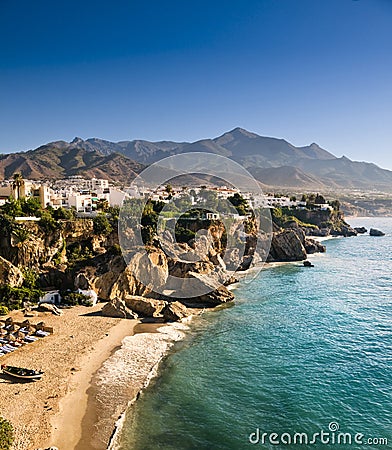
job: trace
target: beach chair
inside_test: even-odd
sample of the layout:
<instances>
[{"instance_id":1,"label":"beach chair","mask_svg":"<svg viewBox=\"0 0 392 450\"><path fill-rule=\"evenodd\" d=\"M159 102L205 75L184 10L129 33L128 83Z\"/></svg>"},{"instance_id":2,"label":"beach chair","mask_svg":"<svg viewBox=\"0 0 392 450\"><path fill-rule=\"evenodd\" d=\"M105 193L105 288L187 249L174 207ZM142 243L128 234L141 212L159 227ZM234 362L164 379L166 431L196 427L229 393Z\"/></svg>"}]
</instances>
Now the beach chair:
<instances>
[{"instance_id":1,"label":"beach chair","mask_svg":"<svg viewBox=\"0 0 392 450\"><path fill-rule=\"evenodd\" d=\"M14 350L11 350L4 346L2 346L1 348L0 346L0 351L2 351L4 353L10 353Z\"/></svg>"}]
</instances>

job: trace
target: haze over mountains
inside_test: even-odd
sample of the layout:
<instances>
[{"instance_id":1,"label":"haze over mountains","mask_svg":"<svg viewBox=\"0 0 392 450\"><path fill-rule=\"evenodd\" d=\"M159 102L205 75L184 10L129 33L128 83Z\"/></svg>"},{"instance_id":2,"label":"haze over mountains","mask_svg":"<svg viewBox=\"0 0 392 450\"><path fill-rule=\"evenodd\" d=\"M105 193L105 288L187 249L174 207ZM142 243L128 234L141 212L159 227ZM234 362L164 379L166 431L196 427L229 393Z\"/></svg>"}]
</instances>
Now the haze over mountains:
<instances>
[{"instance_id":1,"label":"haze over mountains","mask_svg":"<svg viewBox=\"0 0 392 450\"><path fill-rule=\"evenodd\" d=\"M392 172L378 167L374 163L356 162L344 157L339 158L314 143L304 147L296 147L283 139L260 136L240 128L236 128L214 139L204 139L193 143L168 141L152 142L141 140L111 142L96 138L84 140L76 137L72 142L58 141L44 145L35 150L0 156L0 178L9 178L15 172L21 172L24 177L33 179L56 178L72 175L80 175L101 177L105 176L114 181L125 182L148 165L165 157L186 152L209 152L228 157L242 164L260 181L265 185L277 187L328 190L336 188L392 191Z\"/></svg>"}]
</instances>

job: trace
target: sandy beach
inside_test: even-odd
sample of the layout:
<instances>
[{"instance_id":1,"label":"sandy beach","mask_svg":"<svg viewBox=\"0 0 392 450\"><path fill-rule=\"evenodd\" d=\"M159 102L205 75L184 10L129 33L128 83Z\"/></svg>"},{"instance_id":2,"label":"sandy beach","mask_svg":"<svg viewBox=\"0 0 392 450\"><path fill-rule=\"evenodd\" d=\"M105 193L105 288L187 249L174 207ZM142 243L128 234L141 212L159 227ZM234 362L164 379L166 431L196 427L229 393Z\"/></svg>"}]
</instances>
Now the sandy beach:
<instances>
[{"instance_id":1,"label":"sandy beach","mask_svg":"<svg viewBox=\"0 0 392 450\"><path fill-rule=\"evenodd\" d=\"M63 450L105 450L115 430L119 430L118 426L129 404L136 400L139 393L157 373L160 362L174 342L182 338L187 326L181 323L168 325L144 324L134 320L106 318L99 314L102 304L92 308L80 307L65 310L60 318L44 312L29 320L34 323L44 320L47 326L53 327L55 333L34 343L26 345L1 359L1 363L38 369L46 372L39 382L19 383L5 375L0 374L0 395L1 415L12 422L15 432L14 450L32 450L53 446ZM13 321L24 321L22 312L12 312ZM119 432L112 438L112 443L116 442L119 436Z\"/></svg>"},{"instance_id":2,"label":"sandy beach","mask_svg":"<svg viewBox=\"0 0 392 450\"><path fill-rule=\"evenodd\" d=\"M69 450L75 447L82 435L82 420L86 412L88 400L88 390L93 375L116 348L120 346L123 338L132 334L136 321L109 318L96 315L103 305L98 305L93 308L80 307L64 310L62 317L54 316L49 313L39 313L38 317L30 318L31 324L44 320L47 326L53 327L55 333L34 343L26 345L0 359L0 363L39 369L46 372L40 382L19 383L4 375L0 375L0 406L1 415L11 421L15 430L14 450L33 450L43 446L56 445L62 450ZM25 319L21 312L15 312L11 314L15 321L21 321Z\"/></svg>"}]
</instances>

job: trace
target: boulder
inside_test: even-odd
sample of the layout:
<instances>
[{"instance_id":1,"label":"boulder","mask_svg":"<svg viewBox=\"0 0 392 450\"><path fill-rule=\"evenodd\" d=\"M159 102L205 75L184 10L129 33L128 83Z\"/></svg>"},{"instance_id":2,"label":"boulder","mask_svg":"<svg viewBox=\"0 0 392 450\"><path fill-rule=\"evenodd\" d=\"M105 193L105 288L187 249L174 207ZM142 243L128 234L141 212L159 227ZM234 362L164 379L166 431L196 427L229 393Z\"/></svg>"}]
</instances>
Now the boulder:
<instances>
[{"instance_id":1,"label":"boulder","mask_svg":"<svg viewBox=\"0 0 392 450\"><path fill-rule=\"evenodd\" d=\"M316 240L308 238L306 238L304 244L305 249L307 254L322 253L326 252L326 247Z\"/></svg>"},{"instance_id":2,"label":"boulder","mask_svg":"<svg viewBox=\"0 0 392 450\"><path fill-rule=\"evenodd\" d=\"M183 299L182 302L186 305L199 305L211 307L233 301L234 297L233 293L230 291L214 277L193 272L190 272L187 278L192 280L192 282L186 284L188 291L185 293L188 295L200 293L194 297Z\"/></svg>"},{"instance_id":3,"label":"boulder","mask_svg":"<svg viewBox=\"0 0 392 450\"><path fill-rule=\"evenodd\" d=\"M368 230L364 227L356 227L354 228L357 233L359 234L363 234L367 233Z\"/></svg>"},{"instance_id":4,"label":"boulder","mask_svg":"<svg viewBox=\"0 0 392 450\"><path fill-rule=\"evenodd\" d=\"M58 316L62 315L62 311L55 306L54 304L48 303L40 303L37 309L42 312L50 312L55 315L59 315Z\"/></svg>"},{"instance_id":5,"label":"boulder","mask_svg":"<svg viewBox=\"0 0 392 450\"><path fill-rule=\"evenodd\" d=\"M370 232L370 236L380 237L385 236L385 233L377 229L371 228L369 234Z\"/></svg>"},{"instance_id":6,"label":"boulder","mask_svg":"<svg viewBox=\"0 0 392 450\"><path fill-rule=\"evenodd\" d=\"M292 229L285 229L285 230L273 233L271 244L270 253L268 257L267 261L301 261L306 259L307 257L306 251L301 241L302 235L299 237L296 230Z\"/></svg>"},{"instance_id":7,"label":"boulder","mask_svg":"<svg viewBox=\"0 0 392 450\"><path fill-rule=\"evenodd\" d=\"M139 316L127 307L124 300L118 298L114 298L109 302L104 305L101 311L102 315L106 317L121 318L131 319L135 319Z\"/></svg>"},{"instance_id":8,"label":"boulder","mask_svg":"<svg viewBox=\"0 0 392 450\"><path fill-rule=\"evenodd\" d=\"M173 322L181 320L189 315L188 310L185 305L184 305L178 301L174 302L168 303L162 311L163 316L165 322Z\"/></svg>"},{"instance_id":9,"label":"boulder","mask_svg":"<svg viewBox=\"0 0 392 450\"><path fill-rule=\"evenodd\" d=\"M169 274L174 277L179 278L185 278L189 272L193 272L197 273L206 274L210 273L214 271L215 267L213 263L209 261L201 261L191 262L185 261L182 259L173 260L175 259L169 259Z\"/></svg>"},{"instance_id":10,"label":"boulder","mask_svg":"<svg viewBox=\"0 0 392 450\"><path fill-rule=\"evenodd\" d=\"M23 275L19 268L15 266L10 262L4 258L0 256L0 285L4 284L8 284L12 287L20 287L23 282Z\"/></svg>"},{"instance_id":11,"label":"boulder","mask_svg":"<svg viewBox=\"0 0 392 450\"><path fill-rule=\"evenodd\" d=\"M343 237L348 237L357 236L357 231L348 225L343 225L341 228L341 235L345 236Z\"/></svg>"},{"instance_id":12,"label":"boulder","mask_svg":"<svg viewBox=\"0 0 392 450\"><path fill-rule=\"evenodd\" d=\"M314 267L314 266L310 261L306 260L303 262L304 267Z\"/></svg>"},{"instance_id":13,"label":"boulder","mask_svg":"<svg viewBox=\"0 0 392 450\"><path fill-rule=\"evenodd\" d=\"M142 317L155 317L160 316L163 309L167 304L164 300L158 300L151 298L147 298L139 296L130 296L128 295L124 297L124 302L127 308L131 310L139 316Z\"/></svg>"}]
</instances>

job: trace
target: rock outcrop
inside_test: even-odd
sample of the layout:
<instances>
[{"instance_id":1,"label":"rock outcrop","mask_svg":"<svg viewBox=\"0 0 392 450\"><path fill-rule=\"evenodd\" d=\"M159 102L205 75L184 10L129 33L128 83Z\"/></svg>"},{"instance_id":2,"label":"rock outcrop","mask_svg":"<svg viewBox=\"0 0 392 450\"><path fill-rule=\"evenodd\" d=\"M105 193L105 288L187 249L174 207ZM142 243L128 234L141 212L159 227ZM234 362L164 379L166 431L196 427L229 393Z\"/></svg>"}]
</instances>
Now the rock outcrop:
<instances>
[{"instance_id":1,"label":"rock outcrop","mask_svg":"<svg viewBox=\"0 0 392 450\"><path fill-rule=\"evenodd\" d=\"M181 299L181 302L187 306L208 307L214 307L221 304L233 301L234 297L233 293L227 289L224 285L222 285L218 279L214 277L194 272L189 272L187 278L193 281L186 284L188 298ZM194 291L200 293L197 297L190 297Z\"/></svg>"},{"instance_id":2,"label":"rock outcrop","mask_svg":"<svg viewBox=\"0 0 392 450\"><path fill-rule=\"evenodd\" d=\"M367 233L368 230L364 227L356 227L354 228L357 233L359 234L363 234Z\"/></svg>"},{"instance_id":3,"label":"rock outcrop","mask_svg":"<svg viewBox=\"0 0 392 450\"><path fill-rule=\"evenodd\" d=\"M133 311L137 316L142 317L157 317L161 316L162 310L167 304L167 302L160 300L138 296L125 296L124 300L126 307Z\"/></svg>"},{"instance_id":4,"label":"rock outcrop","mask_svg":"<svg viewBox=\"0 0 392 450\"><path fill-rule=\"evenodd\" d=\"M58 316L62 315L62 311L53 304L47 303L42 303L38 305L37 310L43 312L49 312L53 314Z\"/></svg>"},{"instance_id":5,"label":"rock outcrop","mask_svg":"<svg viewBox=\"0 0 392 450\"><path fill-rule=\"evenodd\" d=\"M316 240L314 239L307 238L304 242L304 246L307 254L322 253L326 252L326 247Z\"/></svg>"},{"instance_id":6,"label":"rock outcrop","mask_svg":"<svg viewBox=\"0 0 392 450\"><path fill-rule=\"evenodd\" d=\"M20 287L22 284L24 279L23 275L21 271L18 267L15 267L12 263L0 256L0 285L4 284L8 284L12 287Z\"/></svg>"},{"instance_id":7,"label":"rock outcrop","mask_svg":"<svg viewBox=\"0 0 392 450\"><path fill-rule=\"evenodd\" d=\"M135 319L139 316L127 307L125 301L121 299L115 298L109 302L104 305L101 312L103 316L117 318Z\"/></svg>"},{"instance_id":8,"label":"rock outcrop","mask_svg":"<svg viewBox=\"0 0 392 450\"><path fill-rule=\"evenodd\" d=\"M151 293L156 289L165 285L169 274L166 256L162 250L155 249L148 253L142 252L138 252L133 255L130 262L115 282L112 287L109 295L109 299L118 298L124 298L130 295L146 296Z\"/></svg>"},{"instance_id":9,"label":"rock outcrop","mask_svg":"<svg viewBox=\"0 0 392 450\"><path fill-rule=\"evenodd\" d=\"M371 235L369 236L380 237L385 236L385 233L379 230L372 228L371 227L369 234Z\"/></svg>"},{"instance_id":10,"label":"rock outcrop","mask_svg":"<svg viewBox=\"0 0 392 450\"><path fill-rule=\"evenodd\" d=\"M189 312L185 305L184 305L178 301L168 303L162 311L163 317L165 322L175 322L181 320L189 315Z\"/></svg>"},{"instance_id":11,"label":"rock outcrop","mask_svg":"<svg viewBox=\"0 0 392 450\"><path fill-rule=\"evenodd\" d=\"M285 230L273 233L273 237L271 242L271 246L270 253L267 260L268 262L279 261L299 261L306 260L307 256L305 248L301 241L302 237L298 236L297 230L291 229L285 229Z\"/></svg>"}]
</instances>

